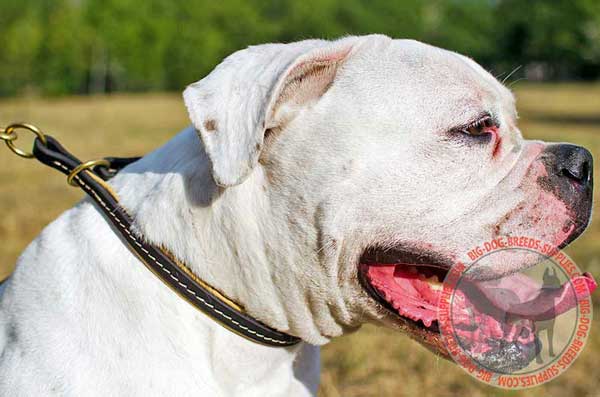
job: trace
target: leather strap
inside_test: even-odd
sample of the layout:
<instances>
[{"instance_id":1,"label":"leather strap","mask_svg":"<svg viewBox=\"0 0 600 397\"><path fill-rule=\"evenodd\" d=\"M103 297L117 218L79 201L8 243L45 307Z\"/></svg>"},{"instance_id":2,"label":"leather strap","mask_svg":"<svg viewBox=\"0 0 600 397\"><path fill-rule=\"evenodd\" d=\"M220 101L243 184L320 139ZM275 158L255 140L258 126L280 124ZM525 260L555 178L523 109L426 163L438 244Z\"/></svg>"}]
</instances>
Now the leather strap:
<instances>
[{"instance_id":1,"label":"leather strap","mask_svg":"<svg viewBox=\"0 0 600 397\"><path fill-rule=\"evenodd\" d=\"M242 308L199 279L183 264L177 261L174 256L163 248L149 243L132 230L133 219L119 203L117 195L105 181L116 174L119 170L140 158L108 158L110 167L97 166L83 170L72 178L98 206L121 239L142 262L152 272L175 292L195 307L231 331L253 341L264 345L282 347L294 345L300 342L299 338L278 331L245 314ZM51 136L46 135L46 145L37 137L34 142L33 154L39 161L68 175L82 162L67 151Z\"/></svg>"}]
</instances>

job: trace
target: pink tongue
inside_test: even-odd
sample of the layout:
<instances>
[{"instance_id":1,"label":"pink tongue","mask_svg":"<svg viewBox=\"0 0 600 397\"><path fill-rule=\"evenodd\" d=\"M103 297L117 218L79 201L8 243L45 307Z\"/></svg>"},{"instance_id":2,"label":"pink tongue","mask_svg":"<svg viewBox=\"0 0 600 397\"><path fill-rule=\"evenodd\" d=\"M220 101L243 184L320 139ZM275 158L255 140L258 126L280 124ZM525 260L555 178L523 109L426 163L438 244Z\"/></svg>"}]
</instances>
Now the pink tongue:
<instances>
[{"instance_id":1,"label":"pink tongue","mask_svg":"<svg viewBox=\"0 0 600 397\"><path fill-rule=\"evenodd\" d=\"M575 307L579 300L587 298L596 288L597 284L592 275L588 273L573 278L559 287L551 288L544 288L532 279L522 274L517 273L497 280L475 282L474 286L477 291L486 298L497 308L509 314L535 321L542 321L551 319ZM466 293L474 301L471 291Z\"/></svg>"},{"instance_id":2,"label":"pink tongue","mask_svg":"<svg viewBox=\"0 0 600 397\"><path fill-rule=\"evenodd\" d=\"M392 265L376 265L368 267L367 275L372 286L376 288L381 295L397 310L399 314L415 321L421 320L427 327L431 326L432 322L437 319L437 309L438 293L429 287L428 283L422 279L415 273L409 272L403 267Z\"/></svg>"}]
</instances>

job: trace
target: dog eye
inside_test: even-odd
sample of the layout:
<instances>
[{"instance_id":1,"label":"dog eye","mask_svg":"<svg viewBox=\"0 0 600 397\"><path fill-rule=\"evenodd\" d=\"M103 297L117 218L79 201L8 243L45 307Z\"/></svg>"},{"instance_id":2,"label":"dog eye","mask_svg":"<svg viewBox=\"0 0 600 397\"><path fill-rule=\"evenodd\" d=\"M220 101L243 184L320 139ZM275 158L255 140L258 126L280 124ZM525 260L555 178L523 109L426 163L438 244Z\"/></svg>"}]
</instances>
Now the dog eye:
<instances>
[{"instance_id":1,"label":"dog eye","mask_svg":"<svg viewBox=\"0 0 600 397\"><path fill-rule=\"evenodd\" d=\"M486 135L492 133L494 129L498 127L494 121L491 116L487 115L478 120L465 126L460 128L460 132L467 135L474 136L479 136Z\"/></svg>"}]
</instances>

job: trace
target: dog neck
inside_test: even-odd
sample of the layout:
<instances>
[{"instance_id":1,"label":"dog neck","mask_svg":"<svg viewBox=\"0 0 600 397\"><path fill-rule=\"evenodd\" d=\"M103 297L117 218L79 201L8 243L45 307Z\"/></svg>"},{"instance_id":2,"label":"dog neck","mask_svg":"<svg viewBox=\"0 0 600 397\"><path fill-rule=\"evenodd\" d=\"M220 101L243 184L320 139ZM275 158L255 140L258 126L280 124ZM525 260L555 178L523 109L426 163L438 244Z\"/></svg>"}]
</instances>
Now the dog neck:
<instances>
[{"instance_id":1,"label":"dog neck","mask_svg":"<svg viewBox=\"0 0 600 397\"><path fill-rule=\"evenodd\" d=\"M135 220L135 227L148 241L165 247L184 263L199 277L245 308L246 312L271 327L298 337L312 344L325 344L330 337L343 332L335 318L312 312L305 299L311 292L305 290L306 285L295 278L295 272L289 270L302 261L294 247L285 250L288 255L279 257L275 265L269 254L274 244L284 245L288 243L279 229L269 222L270 218L268 196L264 193L265 177L258 169L242 184L224 189L215 185L210 172L210 163L194 130L189 127L166 144L126 169L112 182L120 195L122 203Z\"/></svg>"}]
</instances>

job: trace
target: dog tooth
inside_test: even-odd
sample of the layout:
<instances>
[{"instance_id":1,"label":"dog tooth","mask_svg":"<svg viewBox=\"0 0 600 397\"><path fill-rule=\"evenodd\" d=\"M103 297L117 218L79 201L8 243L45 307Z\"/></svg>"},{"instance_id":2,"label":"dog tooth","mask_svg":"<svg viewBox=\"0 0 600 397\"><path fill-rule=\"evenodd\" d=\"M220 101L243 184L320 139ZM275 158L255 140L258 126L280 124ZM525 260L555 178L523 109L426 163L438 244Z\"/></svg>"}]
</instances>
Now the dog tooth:
<instances>
[{"instance_id":1,"label":"dog tooth","mask_svg":"<svg viewBox=\"0 0 600 397\"><path fill-rule=\"evenodd\" d=\"M443 286L442 285L437 276L438 275L434 275L430 277L425 279L427 282L430 288L431 288L437 291L441 290Z\"/></svg>"},{"instance_id":2,"label":"dog tooth","mask_svg":"<svg viewBox=\"0 0 600 397\"><path fill-rule=\"evenodd\" d=\"M433 275L425 279L427 280L427 281L434 284L439 284L440 282L437 275Z\"/></svg>"}]
</instances>

